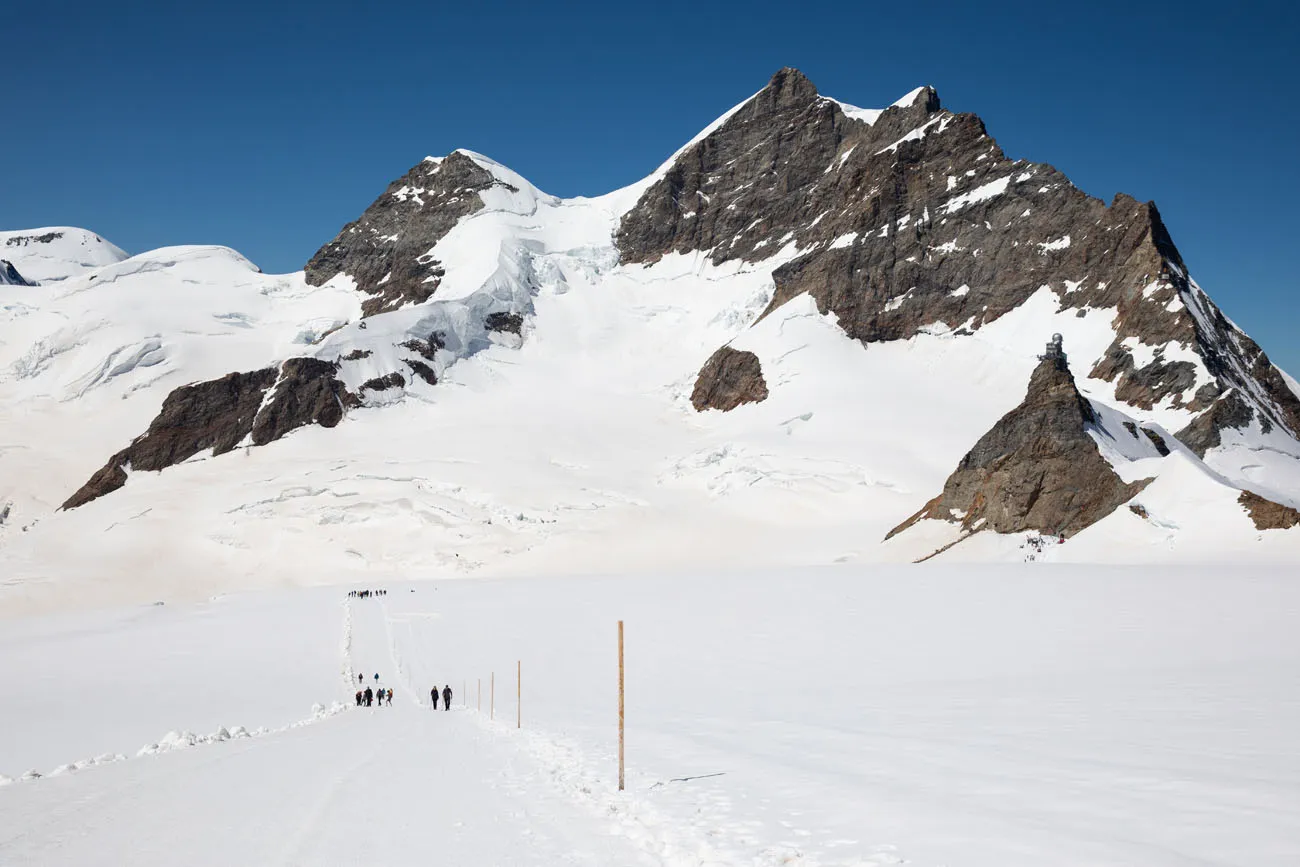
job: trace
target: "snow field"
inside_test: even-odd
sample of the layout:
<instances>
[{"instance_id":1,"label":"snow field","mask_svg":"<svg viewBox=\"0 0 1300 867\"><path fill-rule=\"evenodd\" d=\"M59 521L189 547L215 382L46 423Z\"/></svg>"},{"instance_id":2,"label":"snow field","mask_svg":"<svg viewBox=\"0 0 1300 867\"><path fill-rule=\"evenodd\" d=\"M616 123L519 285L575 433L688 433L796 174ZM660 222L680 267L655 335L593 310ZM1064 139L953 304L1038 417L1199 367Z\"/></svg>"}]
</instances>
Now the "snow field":
<instances>
[{"instance_id":1,"label":"snow field","mask_svg":"<svg viewBox=\"0 0 1300 867\"><path fill-rule=\"evenodd\" d=\"M93 720L51 703L4 711L5 774L50 767L101 748L132 756L143 739L185 725L198 732L236 719L267 726L306 715L310 703L352 702L354 671L395 689L394 707L345 712L305 725L0 787L0 861L72 865L94 845L138 863L228 863L234 850L251 863L324 863L367 844L397 865L449 848L461 863L914 865L1291 864L1300 850L1300 757L1290 733L1300 725L1300 588L1286 570L991 566L906 568L880 566L619 578L498 579L388 585L389 596L341 604L346 588L291 591L125 615L80 615L81 638L63 623L32 621L0 646L0 666L15 672L39 657L52 673L36 695L121 686L167 630L146 621L166 617L188 634L206 619L232 640L190 639L182 666L163 656L149 679L162 703L105 700ZM616 792L615 623L627 621L628 792ZM283 717L246 700L237 671L258 660L257 696L285 696ZM434 684L455 690L454 712L430 710L427 693ZM515 731L515 660L523 664L523 730ZM496 672L496 722L487 721L490 673ZM111 674L87 671L83 661L92 650ZM475 713L481 676L484 713Z\"/></svg>"}]
</instances>

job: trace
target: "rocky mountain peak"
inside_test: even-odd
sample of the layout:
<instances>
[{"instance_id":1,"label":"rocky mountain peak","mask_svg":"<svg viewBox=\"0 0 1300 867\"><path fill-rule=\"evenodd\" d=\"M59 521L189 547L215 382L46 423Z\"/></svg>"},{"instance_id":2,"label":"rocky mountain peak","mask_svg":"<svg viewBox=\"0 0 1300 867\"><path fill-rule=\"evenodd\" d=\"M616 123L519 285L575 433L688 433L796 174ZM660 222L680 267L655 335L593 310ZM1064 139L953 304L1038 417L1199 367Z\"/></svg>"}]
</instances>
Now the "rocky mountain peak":
<instances>
[{"instance_id":1,"label":"rocky mountain peak","mask_svg":"<svg viewBox=\"0 0 1300 867\"><path fill-rule=\"evenodd\" d=\"M1023 402L997 422L964 457L945 483L943 492L888 535L888 539L925 518L959 523L966 533L987 529L1002 533L1035 531L1067 537L1104 518L1143 489L1150 480L1125 484L1101 454L1089 431L1099 420L1089 401L1080 394L1058 339L1053 341L1032 373Z\"/></svg>"},{"instance_id":2,"label":"rocky mountain peak","mask_svg":"<svg viewBox=\"0 0 1300 867\"><path fill-rule=\"evenodd\" d=\"M806 105L818 97L817 87L799 70L792 67L784 67L774 74L765 88L750 101L755 105L776 108L800 107Z\"/></svg>"},{"instance_id":3,"label":"rocky mountain peak","mask_svg":"<svg viewBox=\"0 0 1300 867\"><path fill-rule=\"evenodd\" d=\"M478 193L501 182L465 152L457 151L441 159L424 159L391 184L358 219L344 226L334 239L319 249L304 267L308 284L320 285L342 273L354 279L358 291L367 296L361 307L364 317L431 298L445 273L441 263L428 254L431 248L464 217L481 209L484 205Z\"/></svg>"}]
</instances>

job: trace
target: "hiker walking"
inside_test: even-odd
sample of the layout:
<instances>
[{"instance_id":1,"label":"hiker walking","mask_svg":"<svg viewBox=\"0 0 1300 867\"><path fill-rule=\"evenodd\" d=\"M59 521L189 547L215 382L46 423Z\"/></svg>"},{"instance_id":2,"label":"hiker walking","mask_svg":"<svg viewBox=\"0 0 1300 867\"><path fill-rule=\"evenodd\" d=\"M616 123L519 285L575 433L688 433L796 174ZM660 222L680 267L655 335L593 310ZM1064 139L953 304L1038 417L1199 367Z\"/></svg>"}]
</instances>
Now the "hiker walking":
<instances>
[{"instance_id":1,"label":"hiker walking","mask_svg":"<svg viewBox=\"0 0 1300 867\"><path fill-rule=\"evenodd\" d=\"M431 697L433 709L436 710L438 709L439 692L435 684L431 691Z\"/></svg>"},{"instance_id":2,"label":"hiker walking","mask_svg":"<svg viewBox=\"0 0 1300 867\"><path fill-rule=\"evenodd\" d=\"M452 702L452 691L449 685L446 685L442 693L444 701L444 710L449 710Z\"/></svg>"},{"instance_id":3,"label":"hiker walking","mask_svg":"<svg viewBox=\"0 0 1300 867\"><path fill-rule=\"evenodd\" d=\"M355 696L356 702L356 706L362 706L363 694L361 691L357 691Z\"/></svg>"},{"instance_id":4,"label":"hiker walking","mask_svg":"<svg viewBox=\"0 0 1300 867\"><path fill-rule=\"evenodd\" d=\"M369 707L372 706L373 698L373 692L371 688L367 687L364 693L365 706Z\"/></svg>"}]
</instances>

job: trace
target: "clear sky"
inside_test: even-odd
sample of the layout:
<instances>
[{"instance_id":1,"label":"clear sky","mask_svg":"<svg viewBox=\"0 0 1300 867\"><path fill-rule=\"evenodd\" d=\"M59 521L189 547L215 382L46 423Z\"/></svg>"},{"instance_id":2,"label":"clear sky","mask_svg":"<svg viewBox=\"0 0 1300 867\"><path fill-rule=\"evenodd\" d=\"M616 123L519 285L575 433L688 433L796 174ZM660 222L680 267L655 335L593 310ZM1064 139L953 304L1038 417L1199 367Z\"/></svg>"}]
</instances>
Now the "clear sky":
<instances>
[{"instance_id":1,"label":"clear sky","mask_svg":"<svg viewBox=\"0 0 1300 867\"><path fill-rule=\"evenodd\" d=\"M993 3L661 0L642 4L563 2L346 3L338 2L51 2L16 3L4 15L0 151L0 229L72 224L92 229L131 252L178 243L219 243L238 249L268 271L294 271L414 162L463 146L494 156L554 195L599 194L643 176L714 117L760 88L781 65L800 67L825 94L865 107L882 107L922 83L935 85L946 108L979 114L1009 156L1052 163L1088 193L1109 200L1117 190L1156 201L1193 273L1214 299L1286 369L1300 376L1300 274L1293 255L1300 238L1300 150L1297 146L1300 12L1290 3L1110 2L1059 4L1005 0Z\"/></svg>"}]
</instances>

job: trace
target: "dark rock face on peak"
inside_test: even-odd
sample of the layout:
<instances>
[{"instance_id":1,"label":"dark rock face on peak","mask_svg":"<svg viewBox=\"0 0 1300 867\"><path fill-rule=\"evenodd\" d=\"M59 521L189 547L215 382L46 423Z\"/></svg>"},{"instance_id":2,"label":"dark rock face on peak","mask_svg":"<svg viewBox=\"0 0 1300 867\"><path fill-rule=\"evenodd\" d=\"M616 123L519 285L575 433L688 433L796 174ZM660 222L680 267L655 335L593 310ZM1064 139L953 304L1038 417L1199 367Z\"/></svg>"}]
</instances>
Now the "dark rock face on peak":
<instances>
[{"instance_id":1,"label":"dark rock face on peak","mask_svg":"<svg viewBox=\"0 0 1300 867\"><path fill-rule=\"evenodd\" d=\"M1258 530L1287 529L1300 525L1300 511L1274 502L1249 491L1243 491L1237 500L1248 513Z\"/></svg>"},{"instance_id":2,"label":"dark rock face on peak","mask_svg":"<svg viewBox=\"0 0 1300 867\"><path fill-rule=\"evenodd\" d=\"M186 460L204 450L210 450L215 455L230 451L250 433L264 394L275 383L277 371L274 367L246 373L232 373L219 379L180 387L172 391L164 401L162 408L145 433L109 459L108 463L62 505L65 510L75 508L123 486L128 478L124 468L129 466L133 471L158 471Z\"/></svg>"},{"instance_id":3,"label":"dark rock face on peak","mask_svg":"<svg viewBox=\"0 0 1300 867\"><path fill-rule=\"evenodd\" d=\"M33 286L37 285L35 282L29 281L24 278L13 264L7 260L0 259L0 285Z\"/></svg>"},{"instance_id":4,"label":"dark rock face on peak","mask_svg":"<svg viewBox=\"0 0 1300 867\"><path fill-rule=\"evenodd\" d=\"M345 407L356 406L356 399L335 376L339 365L314 358L301 357L288 359L281 367L279 377L269 400L257 415L251 430L251 443L259 446L279 439L292 430L311 424L317 424L328 428L336 426L343 418Z\"/></svg>"},{"instance_id":5,"label":"dark rock face on peak","mask_svg":"<svg viewBox=\"0 0 1300 867\"><path fill-rule=\"evenodd\" d=\"M208 449L215 456L231 451L248 437L253 446L269 443L299 427L313 423L332 428L342 419L344 408L357 402L335 377L337 365L311 358L291 358L282 365L245 373L232 373L218 379L173 389L147 431L115 455L61 506L65 509L75 508L122 487L127 481L126 467L134 471L159 471L182 462ZM270 389L270 401L263 402Z\"/></svg>"},{"instance_id":6,"label":"dark rock face on peak","mask_svg":"<svg viewBox=\"0 0 1300 867\"><path fill-rule=\"evenodd\" d=\"M1300 433L1300 402L1262 352L1195 286L1154 205L1121 194L1109 205L1083 194L1052 166L1007 159L976 116L943 111L933 90L923 89L910 106L889 108L871 123L849 116L796 71L786 69L709 135L686 151L623 218L616 238L622 262L649 263L671 252L704 251L715 264L738 258L758 262L786 249L787 262L776 268L770 312L803 292L812 296L823 313L834 313L847 335L864 342L900 340L934 327L961 333L974 331L1016 308L1045 286L1057 293L1061 310L1113 310L1116 338L1102 358L1084 360L1092 377L1114 383L1119 400L1145 410L1162 403L1203 414L1233 390L1249 412L1220 413L1202 426L1243 421ZM1164 354L1170 342L1197 352L1215 381L1199 384L1196 364ZM1133 345L1147 346L1151 360L1138 367Z\"/></svg>"},{"instance_id":7,"label":"dark rock face on peak","mask_svg":"<svg viewBox=\"0 0 1300 867\"><path fill-rule=\"evenodd\" d=\"M652 262L669 252L710 251L715 263L737 258L755 262L777 252L787 235L807 246L815 238L833 238L857 225L856 215L839 213L864 192L854 183L839 183L838 173L825 171L871 141L885 141L892 135L900 136L923 122L938 101L921 98L910 108L891 108L871 127L848 118L834 101L820 97L812 83L795 69L783 69L756 95L710 135L686 151L623 218L616 239L623 262Z\"/></svg>"},{"instance_id":8,"label":"dark rock face on peak","mask_svg":"<svg viewBox=\"0 0 1300 867\"><path fill-rule=\"evenodd\" d=\"M445 273L441 264L427 253L462 218L483 208L479 192L499 183L488 171L462 152L455 152L439 161L425 159L392 184L358 219L346 225L336 238L318 250L305 267L307 283L318 286L341 273L353 277L360 292L368 296L361 309L365 317L411 303L422 303L432 297Z\"/></svg>"},{"instance_id":9,"label":"dark rock face on peak","mask_svg":"<svg viewBox=\"0 0 1300 867\"><path fill-rule=\"evenodd\" d=\"M763 376L759 359L753 352L735 350L724 345L711 356L700 371L691 397L692 407L701 412L707 409L729 411L743 404L761 402L768 397L768 388Z\"/></svg>"},{"instance_id":10,"label":"dark rock face on peak","mask_svg":"<svg viewBox=\"0 0 1300 867\"><path fill-rule=\"evenodd\" d=\"M1141 491L1150 480L1127 484L1116 475L1086 431L1098 421L1090 404L1078 391L1073 378L1063 360L1044 357L1032 375L1024 401L995 424L973 447L946 482L942 493L888 535L893 536L925 518L960 522L965 531L988 529L1003 533L1034 530L1055 535L1070 536L1103 518Z\"/></svg>"}]
</instances>

